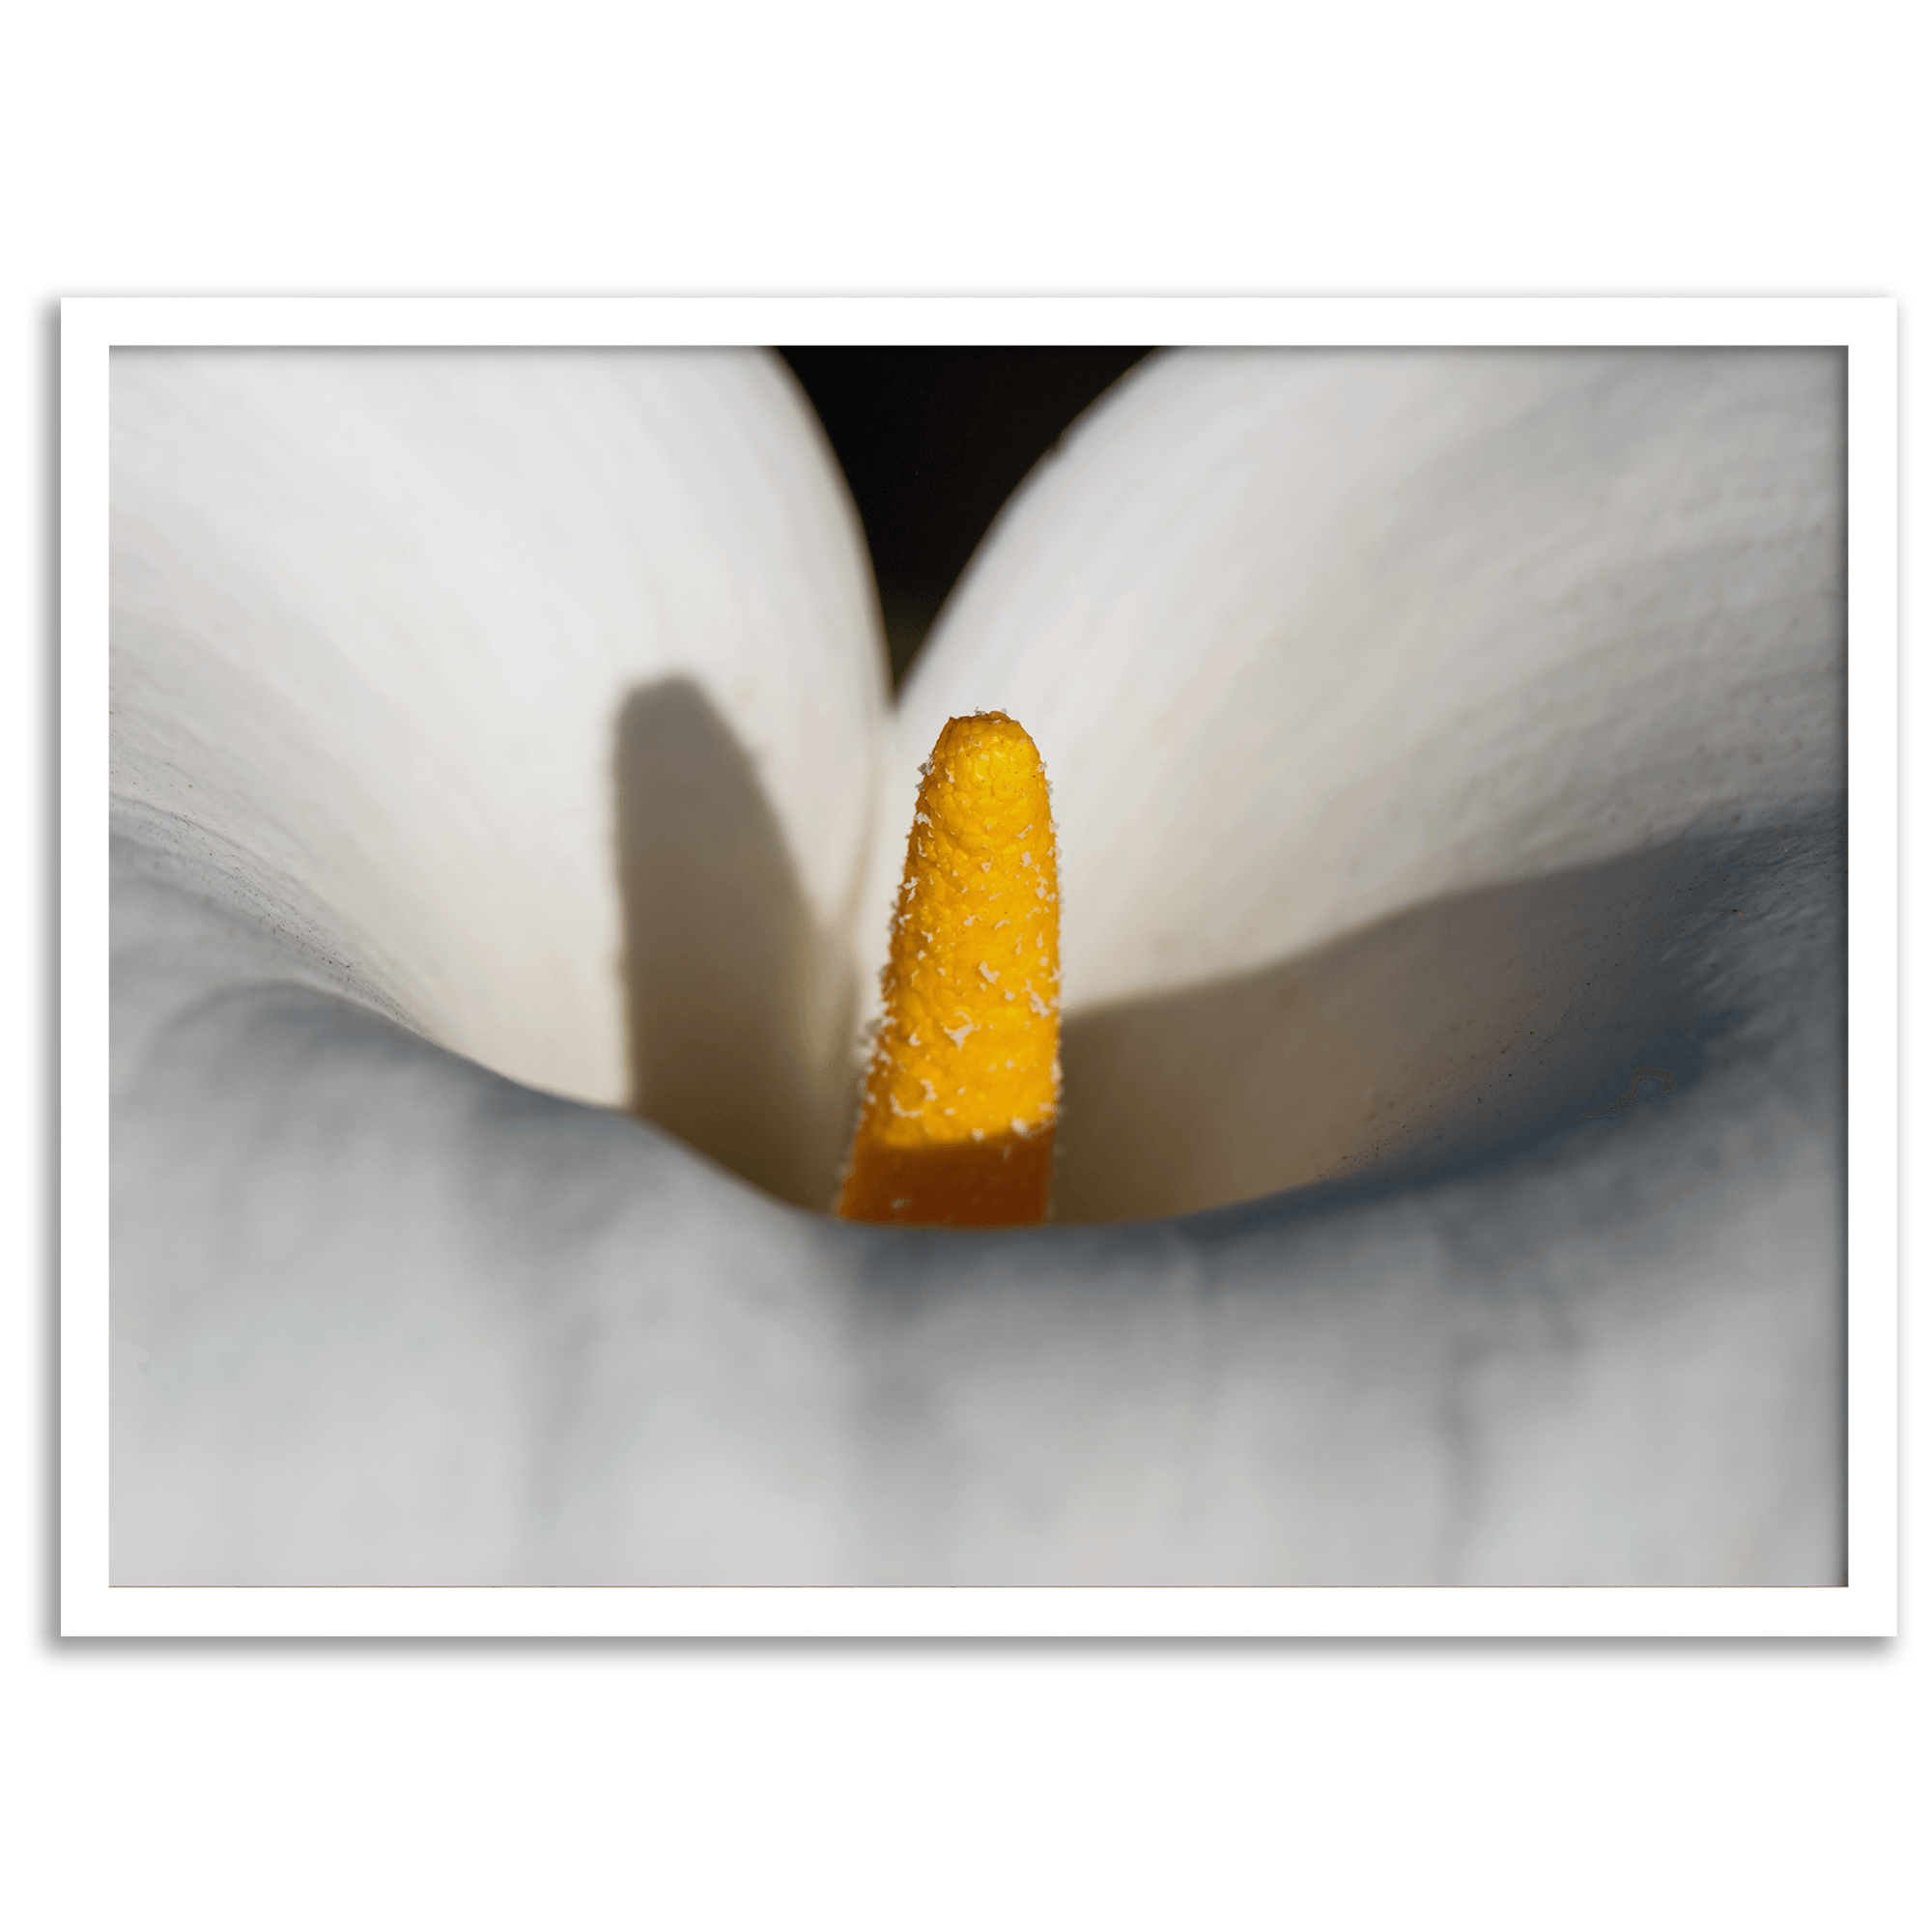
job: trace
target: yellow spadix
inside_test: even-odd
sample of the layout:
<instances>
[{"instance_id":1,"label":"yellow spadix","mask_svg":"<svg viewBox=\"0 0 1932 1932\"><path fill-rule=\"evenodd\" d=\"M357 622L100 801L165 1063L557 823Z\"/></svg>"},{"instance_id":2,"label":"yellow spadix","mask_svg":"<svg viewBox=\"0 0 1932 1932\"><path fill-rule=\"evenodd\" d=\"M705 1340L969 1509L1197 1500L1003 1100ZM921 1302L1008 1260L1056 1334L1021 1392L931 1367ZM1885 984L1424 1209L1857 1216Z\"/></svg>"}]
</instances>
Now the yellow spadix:
<instances>
[{"instance_id":1,"label":"yellow spadix","mask_svg":"<svg viewBox=\"0 0 1932 1932\"><path fill-rule=\"evenodd\" d=\"M867 1078L862 1116L836 1211L851 1219L930 1225L1015 1225L1040 1221L1047 1211L1059 1097L1059 906L1055 844L1043 763L1027 731L1002 712L950 720L924 768L883 980L885 1010Z\"/></svg>"}]
</instances>

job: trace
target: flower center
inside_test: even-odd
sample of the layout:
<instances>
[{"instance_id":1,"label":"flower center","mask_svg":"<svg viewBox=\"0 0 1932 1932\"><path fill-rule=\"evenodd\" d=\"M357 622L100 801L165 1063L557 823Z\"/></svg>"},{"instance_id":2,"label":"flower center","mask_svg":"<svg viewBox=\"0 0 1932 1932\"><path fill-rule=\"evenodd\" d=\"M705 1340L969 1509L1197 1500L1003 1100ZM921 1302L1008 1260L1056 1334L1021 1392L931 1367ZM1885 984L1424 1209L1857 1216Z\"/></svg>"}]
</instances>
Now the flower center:
<instances>
[{"instance_id":1,"label":"flower center","mask_svg":"<svg viewBox=\"0 0 1932 1932\"><path fill-rule=\"evenodd\" d=\"M1038 1222L1047 1210L1060 1091L1058 895L1055 843L1043 765L1029 734L1005 713L991 712L949 721L924 767L883 981L885 1011L867 1079L862 1116L837 1211L850 1219L950 1225L1013 1225Z\"/></svg>"}]
</instances>

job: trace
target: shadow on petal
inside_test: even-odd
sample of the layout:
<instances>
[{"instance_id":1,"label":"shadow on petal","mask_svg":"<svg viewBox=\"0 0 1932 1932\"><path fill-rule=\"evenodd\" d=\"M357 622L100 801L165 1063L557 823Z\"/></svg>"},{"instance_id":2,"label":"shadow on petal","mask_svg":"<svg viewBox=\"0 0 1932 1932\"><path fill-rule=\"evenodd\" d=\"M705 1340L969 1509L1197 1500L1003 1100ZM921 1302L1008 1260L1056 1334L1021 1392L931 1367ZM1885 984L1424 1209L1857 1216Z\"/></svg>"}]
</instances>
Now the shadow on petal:
<instances>
[{"instance_id":1,"label":"shadow on petal","mask_svg":"<svg viewBox=\"0 0 1932 1932\"><path fill-rule=\"evenodd\" d=\"M851 967L813 921L753 762L696 683L679 676L632 691L621 707L616 729L617 860L624 929L624 983L632 1108L713 1159L782 1199L822 1210L834 1190L850 1122L854 1005Z\"/></svg>"},{"instance_id":2,"label":"shadow on petal","mask_svg":"<svg viewBox=\"0 0 1932 1932\"><path fill-rule=\"evenodd\" d=\"M1660 1103L1695 1084L1713 1043L1735 1027L1764 972L1785 954L1798 872L1805 873L1806 903L1842 921L1842 885L1820 894L1809 873L1830 860L1832 838L1810 838L1810 863L1794 866L1792 838L1769 831L1747 838L1686 838L1608 863L1426 903L1290 960L1239 978L1067 1015L1064 1036L1066 1109L1055 1183L1056 1218L1072 1223L1138 1219L1215 1208L1298 1186L1374 1172L1389 1178L1490 1158L1543 1133L1637 1103ZM1833 985L1818 987L1822 1005L1842 1008L1842 951Z\"/></svg>"}]
</instances>

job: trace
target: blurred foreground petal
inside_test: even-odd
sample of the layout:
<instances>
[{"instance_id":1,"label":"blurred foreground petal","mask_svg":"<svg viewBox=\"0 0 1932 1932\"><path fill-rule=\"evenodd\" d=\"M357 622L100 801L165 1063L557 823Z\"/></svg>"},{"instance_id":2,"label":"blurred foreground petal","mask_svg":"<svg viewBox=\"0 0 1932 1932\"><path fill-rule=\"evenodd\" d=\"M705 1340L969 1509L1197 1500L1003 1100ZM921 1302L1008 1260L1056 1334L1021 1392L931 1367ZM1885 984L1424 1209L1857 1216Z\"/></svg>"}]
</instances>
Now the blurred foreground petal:
<instances>
[{"instance_id":1,"label":"blurred foreground petal","mask_svg":"<svg viewBox=\"0 0 1932 1932\"><path fill-rule=\"evenodd\" d=\"M357 1009L302 989L222 993L166 1027L123 1097L117 1129L112 1573L117 1583L1833 1583L1843 1580L1841 1140L1814 1062L1778 1059L1568 1130L1526 1155L1413 1188L1319 1187L1224 1213L1148 1226L979 1236L872 1229L786 1209L640 1123L521 1089Z\"/></svg>"}]
</instances>

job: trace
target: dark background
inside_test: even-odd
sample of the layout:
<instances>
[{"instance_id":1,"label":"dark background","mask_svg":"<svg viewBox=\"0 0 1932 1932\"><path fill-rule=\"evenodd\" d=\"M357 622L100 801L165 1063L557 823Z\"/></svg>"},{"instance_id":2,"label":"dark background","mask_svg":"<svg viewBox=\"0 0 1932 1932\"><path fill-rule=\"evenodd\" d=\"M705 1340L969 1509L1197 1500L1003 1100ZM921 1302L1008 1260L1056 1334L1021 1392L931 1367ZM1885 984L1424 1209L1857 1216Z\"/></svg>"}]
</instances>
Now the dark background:
<instances>
[{"instance_id":1,"label":"dark background","mask_svg":"<svg viewBox=\"0 0 1932 1932\"><path fill-rule=\"evenodd\" d=\"M958 577L1003 503L1079 414L1144 355L1145 348L954 347L883 348L783 348L780 350L816 411L845 474L866 531L878 585L895 687Z\"/></svg>"}]
</instances>

